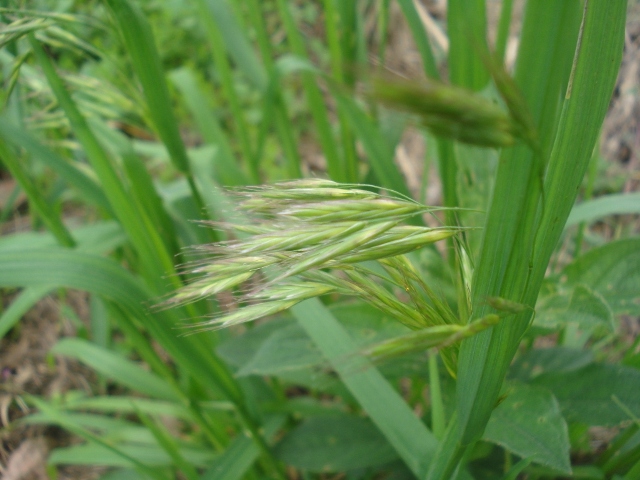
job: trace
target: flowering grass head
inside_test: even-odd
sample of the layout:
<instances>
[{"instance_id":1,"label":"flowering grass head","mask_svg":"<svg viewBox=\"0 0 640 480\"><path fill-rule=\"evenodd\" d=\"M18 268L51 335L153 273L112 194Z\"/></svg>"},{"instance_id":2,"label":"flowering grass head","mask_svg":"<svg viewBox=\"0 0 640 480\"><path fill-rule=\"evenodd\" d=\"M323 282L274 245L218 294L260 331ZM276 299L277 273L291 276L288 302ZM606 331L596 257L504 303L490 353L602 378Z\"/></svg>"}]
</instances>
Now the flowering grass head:
<instances>
[{"instance_id":1,"label":"flowering grass head","mask_svg":"<svg viewBox=\"0 0 640 480\"><path fill-rule=\"evenodd\" d=\"M413 217L434 212L437 208L429 207L400 196L379 194L359 185L345 185L326 180L313 179L280 183L271 186L253 187L229 192L246 220L237 224L209 222L209 226L228 230L234 238L222 242L194 247L198 260L184 265L181 272L191 280L162 305L167 306L187 303L214 296L226 291L235 292L234 300L235 308L190 326L189 333L241 324L283 311L309 298L330 294L356 296L415 331L438 327L437 338L461 337L459 331L462 323L443 299L429 288L404 254L460 233L461 227L429 227L403 224ZM455 353L442 355L451 372L456 357ZM397 354L404 347L386 345L379 348ZM420 341L404 342L413 349ZM377 268L363 262L378 262ZM433 335L423 333L422 337L432 339ZM429 341L430 348L439 342Z\"/></svg>"}]
</instances>

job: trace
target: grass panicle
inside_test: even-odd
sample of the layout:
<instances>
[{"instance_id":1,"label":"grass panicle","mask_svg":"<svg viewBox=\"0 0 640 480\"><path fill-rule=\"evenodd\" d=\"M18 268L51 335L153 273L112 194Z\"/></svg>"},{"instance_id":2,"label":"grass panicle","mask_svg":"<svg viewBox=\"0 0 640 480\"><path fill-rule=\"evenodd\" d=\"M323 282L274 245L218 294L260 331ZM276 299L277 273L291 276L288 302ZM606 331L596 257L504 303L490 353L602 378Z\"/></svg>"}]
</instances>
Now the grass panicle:
<instances>
[{"instance_id":1,"label":"grass panicle","mask_svg":"<svg viewBox=\"0 0 640 480\"><path fill-rule=\"evenodd\" d=\"M306 299L332 293L339 293L359 297L413 329L459 322L455 316L422 281L409 262L398 256L454 235L461 229L445 227L435 228L400 225L400 221L433 209L407 199L383 196L355 185L342 185L326 180L301 180L234 191L233 195L240 199L239 206L255 223L247 225L209 222L210 226L226 229L239 237L222 242L194 247L193 252L200 258L182 266L179 272L192 280L161 305L165 307L183 304L215 296L226 290L238 290L251 279L252 286L235 298L239 308L194 325L197 331L247 322L282 311ZM361 266L359 262L382 261L382 272L387 271L388 277ZM400 301L393 292L394 285L396 290L409 292L413 305Z\"/></svg>"},{"instance_id":2,"label":"grass panicle","mask_svg":"<svg viewBox=\"0 0 640 480\"><path fill-rule=\"evenodd\" d=\"M255 223L239 225L211 222L204 224L236 233L238 238L192 248L200 259L182 266L179 273L193 277L191 281L160 306L165 307L184 304L217 295L226 290L237 291L225 312L189 326L188 334L241 324L284 311L305 300L331 293L357 297L411 329L415 333L372 346L364 353L379 361L421 348L440 348L447 370L455 377L457 349L446 348L492 325L489 321L465 325L441 296L430 289L404 254L455 235L461 228L400 225L400 221L434 210L409 199L381 195L352 185L341 185L327 180L302 180L233 191L241 211L246 212ZM377 261L379 266L373 270L361 262Z\"/></svg>"},{"instance_id":3,"label":"grass panicle","mask_svg":"<svg viewBox=\"0 0 640 480\"><path fill-rule=\"evenodd\" d=\"M444 349L488 328L497 324L500 320L499 315L490 315L466 325L438 325L425 328L375 344L364 349L363 353L376 362L380 362L411 353L422 352L432 349ZM451 372L455 378L455 371Z\"/></svg>"},{"instance_id":4,"label":"grass panicle","mask_svg":"<svg viewBox=\"0 0 640 480\"><path fill-rule=\"evenodd\" d=\"M404 111L417 116L421 124L437 135L473 145L500 148L515 145L523 136L522 127L509 113L493 102L463 88L449 85L433 80L427 82L389 81L378 79L371 86L370 97L390 107Z\"/></svg>"},{"instance_id":5,"label":"grass panicle","mask_svg":"<svg viewBox=\"0 0 640 480\"><path fill-rule=\"evenodd\" d=\"M251 298L257 303L241 307L234 311L197 323L188 325L189 330L186 334L193 334L215 329L224 328L252 321L284 311L305 300L330 293L335 289L331 286L317 283L306 282L304 283L285 283L266 288L256 294L250 294Z\"/></svg>"}]
</instances>

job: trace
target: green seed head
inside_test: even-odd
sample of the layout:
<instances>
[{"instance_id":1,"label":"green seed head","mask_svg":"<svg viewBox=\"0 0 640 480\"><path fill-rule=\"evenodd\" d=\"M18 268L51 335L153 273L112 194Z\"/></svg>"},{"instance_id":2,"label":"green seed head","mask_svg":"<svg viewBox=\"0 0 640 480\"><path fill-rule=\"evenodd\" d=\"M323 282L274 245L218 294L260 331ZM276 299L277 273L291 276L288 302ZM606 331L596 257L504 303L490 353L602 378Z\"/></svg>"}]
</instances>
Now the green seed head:
<instances>
[{"instance_id":1,"label":"green seed head","mask_svg":"<svg viewBox=\"0 0 640 480\"><path fill-rule=\"evenodd\" d=\"M400 225L402 221L433 209L408 199L384 196L355 185L342 185L330 181L313 179L281 183L271 186L250 188L231 192L240 199L239 208L249 214L255 223L247 225L211 224L238 233L240 238L194 248L200 259L183 267L181 273L193 279L164 305L181 304L216 295L226 290L238 289L250 279L252 284L236 297L240 308L195 325L196 331L239 324L277 313L309 298L336 293L358 297L413 329L420 330L430 326L456 323L456 319L424 284L403 254L456 234L460 229L451 227L433 228ZM380 261L391 274L385 278L359 264L366 261ZM410 296L410 302L399 298L396 293Z\"/></svg>"},{"instance_id":2,"label":"green seed head","mask_svg":"<svg viewBox=\"0 0 640 480\"><path fill-rule=\"evenodd\" d=\"M508 95L509 112L505 110L492 101L465 89L431 80L422 83L403 81L388 81L376 78L371 87L370 96L389 107L405 111L416 116L421 124L432 131L437 135L476 145L497 148L511 146L520 139L528 140L532 134L526 111L512 87L502 76L504 92Z\"/></svg>"}]
</instances>

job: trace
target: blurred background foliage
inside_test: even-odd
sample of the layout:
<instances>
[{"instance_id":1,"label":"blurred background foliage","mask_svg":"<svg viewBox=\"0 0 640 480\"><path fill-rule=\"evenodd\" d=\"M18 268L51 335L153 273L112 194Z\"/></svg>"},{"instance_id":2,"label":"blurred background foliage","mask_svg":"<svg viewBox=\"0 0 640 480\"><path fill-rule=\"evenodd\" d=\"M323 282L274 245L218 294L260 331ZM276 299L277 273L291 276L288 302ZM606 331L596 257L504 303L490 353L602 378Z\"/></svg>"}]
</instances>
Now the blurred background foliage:
<instances>
[{"instance_id":1,"label":"blurred background foliage","mask_svg":"<svg viewBox=\"0 0 640 480\"><path fill-rule=\"evenodd\" d=\"M426 204L467 208L458 212L412 218L413 225L472 227L464 235L468 264L453 241L411 253L411 263L461 324L468 320L468 284L480 251L502 146L532 139L527 108L507 72L513 72L520 31L527 14L545 13L535 45L550 37L552 19L562 14L567 38L558 40L559 84L566 84L584 2L567 2L566 12L556 2L458 1L445 1L138 0L73 1L11 0L0 7L0 103L1 212L0 275L4 308L0 316L2 385L0 407L4 478L49 474L49 478L153 479L328 478L427 478L430 460L449 437L444 428L455 424L456 384L436 355L418 352L380 364L355 367L344 359L411 331L364 302L334 294L300 304L269 322L184 337L176 326L241 306L244 298L232 292L162 312L152 308L191 278L177 267L189 258L186 246L230 239L230 230L205 228L195 220L242 223L232 196L220 189L315 177L388 189ZM637 76L640 29L638 2L630 2L624 60L599 150L590 158L577 205L553 255L533 319L487 428L467 454L457 478L561 478L635 478L640 475L638 295L640 264L638 236ZM541 131L558 127L560 99L545 100L554 107ZM495 123L484 132L474 115L488 112ZM403 302L411 301L402 289L386 287ZM417 94L425 97L423 112L411 101ZM447 107L427 95L426 84ZM602 104L611 92L596 92ZM499 63L483 55L496 51Z\"/></svg>"}]
</instances>

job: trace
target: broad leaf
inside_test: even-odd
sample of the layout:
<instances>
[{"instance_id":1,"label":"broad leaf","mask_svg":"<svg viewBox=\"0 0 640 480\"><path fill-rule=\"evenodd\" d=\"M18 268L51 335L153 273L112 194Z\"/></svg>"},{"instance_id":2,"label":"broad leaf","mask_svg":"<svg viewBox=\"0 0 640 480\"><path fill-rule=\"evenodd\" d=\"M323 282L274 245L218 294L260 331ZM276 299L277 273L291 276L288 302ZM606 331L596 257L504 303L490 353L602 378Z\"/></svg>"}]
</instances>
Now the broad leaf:
<instances>
[{"instance_id":1,"label":"broad leaf","mask_svg":"<svg viewBox=\"0 0 640 480\"><path fill-rule=\"evenodd\" d=\"M338 472L379 466L397 459L397 455L374 425L369 421L365 419L347 415L338 415L329 417L314 417L305 421L292 431L276 448L276 454L287 464L308 472Z\"/></svg>"},{"instance_id":2,"label":"broad leaf","mask_svg":"<svg viewBox=\"0 0 640 480\"><path fill-rule=\"evenodd\" d=\"M282 372L318 366L322 365L323 357L306 333L297 324L293 323L273 333L265 340L252 358L238 371L237 376L256 375L276 375Z\"/></svg>"},{"instance_id":3,"label":"broad leaf","mask_svg":"<svg viewBox=\"0 0 640 480\"><path fill-rule=\"evenodd\" d=\"M558 402L548 390L538 387L534 387L522 384L515 384L510 388L506 398L494 411L484 433L484 439L502 446L509 451L521 457L552 468L567 474L571 474L571 467L569 455L570 447L567 425L560 412Z\"/></svg>"},{"instance_id":4,"label":"broad leaf","mask_svg":"<svg viewBox=\"0 0 640 480\"><path fill-rule=\"evenodd\" d=\"M257 375L274 375L292 381L305 381L301 377L303 373L314 380L312 384L317 388L327 388L329 379L326 375L329 371L328 364L320 351L302 328L291 320L278 319L259 326L223 344L218 351L226 360L239 367L238 376ZM406 328L368 305L359 302L335 306L330 310L344 326L358 346L370 345L406 333ZM392 376L406 376L408 372L407 368L416 368L416 364L410 358L405 361L401 359L383 364L383 372ZM355 359L346 356L342 361L347 362ZM310 386L308 380L302 384ZM358 367L354 365L354 374Z\"/></svg>"},{"instance_id":5,"label":"broad leaf","mask_svg":"<svg viewBox=\"0 0 640 480\"><path fill-rule=\"evenodd\" d=\"M511 367L509 373L509 378L526 382L546 373L565 373L574 371L582 368L594 362L594 354L590 351L564 347L554 347L552 348L537 349L529 351L517 358Z\"/></svg>"},{"instance_id":6,"label":"broad leaf","mask_svg":"<svg viewBox=\"0 0 640 480\"><path fill-rule=\"evenodd\" d=\"M249 362L267 339L275 332L294 323L291 319L283 316L279 318L270 320L255 326L240 335L228 339L218 346L217 353L229 364L235 367L241 368Z\"/></svg>"},{"instance_id":7,"label":"broad leaf","mask_svg":"<svg viewBox=\"0 0 640 480\"><path fill-rule=\"evenodd\" d=\"M567 420L571 422L579 422L592 426L612 426L631 419L631 415L640 417L640 372L636 369L618 365L592 364L581 369L568 372L549 373L538 377L533 380L532 384L547 388L555 395Z\"/></svg>"},{"instance_id":8,"label":"broad leaf","mask_svg":"<svg viewBox=\"0 0 640 480\"><path fill-rule=\"evenodd\" d=\"M609 243L601 247L595 248L579 258L565 268L563 273L569 285L584 284L604 297L616 314L623 314L640 315L640 238L632 238Z\"/></svg>"},{"instance_id":9,"label":"broad leaf","mask_svg":"<svg viewBox=\"0 0 640 480\"><path fill-rule=\"evenodd\" d=\"M569 295L559 294L541 298L536 307L536 316L534 320L534 325L542 328L555 329L573 325L584 332L590 333L608 331L614 331L614 322L613 313L609 305L601 294L582 284L578 284Z\"/></svg>"}]
</instances>

